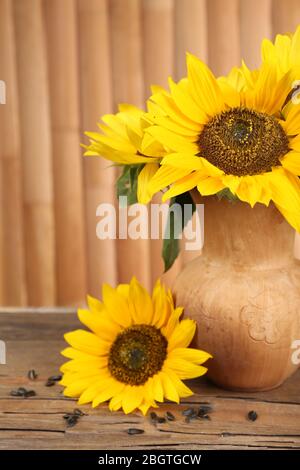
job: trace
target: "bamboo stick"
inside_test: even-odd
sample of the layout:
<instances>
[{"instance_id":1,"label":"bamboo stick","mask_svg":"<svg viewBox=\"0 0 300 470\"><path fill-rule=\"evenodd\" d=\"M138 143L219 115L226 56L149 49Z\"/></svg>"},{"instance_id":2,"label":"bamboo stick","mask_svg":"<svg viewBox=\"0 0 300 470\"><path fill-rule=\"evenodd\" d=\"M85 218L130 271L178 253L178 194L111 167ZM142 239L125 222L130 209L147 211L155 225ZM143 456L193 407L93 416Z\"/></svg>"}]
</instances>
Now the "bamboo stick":
<instances>
[{"instance_id":1,"label":"bamboo stick","mask_svg":"<svg viewBox=\"0 0 300 470\"><path fill-rule=\"evenodd\" d=\"M49 78L52 136L52 153L54 177L54 187L56 242L57 299L59 305L68 305L82 303L86 294L85 234L84 232L82 160L79 135L79 95L77 41L77 0L46 0L44 4L45 10L49 72Z\"/></svg>"},{"instance_id":2,"label":"bamboo stick","mask_svg":"<svg viewBox=\"0 0 300 470\"><path fill-rule=\"evenodd\" d=\"M83 131L90 130L97 130L97 124L102 114L112 112L112 84L110 54L110 46L108 16L108 2L104 0L79 0L78 4L79 10L80 82L81 106L81 140L87 142L83 135ZM108 168L109 163L99 158L87 158L83 158L84 177L85 206L87 249L88 277L88 293L99 296L101 283L106 282L115 285L117 281L116 254L116 245L115 240L100 240L96 238L96 208L101 203L115 203L115 168Z\"/></svg>"},{"instance_id":3,"label":"bamboo stick","mask_svg":"<svg viewBox=\"0 0 300 470\"><path fill-rule=\"evenodd\" d=\"M5 84L5 95L6 103L0 105L0 169L0 211L1 215L0 230L1 245L0 250L0 304L5 305L21 306L26 304L25 266L23 236L23 224L21 172L20 145L18 110L18 102L14 32L12 0L0 0L0 45L0 63L1 79Z\"/></svg>"},{"instance_id":4,"label":"bamboo stick","mask_svg":"<svg viewBox=\"0 0 300 470\"><path fill-rule=\"evenodd\" d=\"M208 58L210 66L216 75L222 75L227 73L231 67L240 63L240 48L239 25L239 0L227 0L225 3L224 0L211 0L207 2L208 20Z\"/></svg>"},{"instance_id":5,"label":"bamboo stick","mask_svg":"<svg viewBox=\"0 0 300 470\"><path fill-rule=\"evenodd\" d=\"M168 77L173 75L174 67L174 25L173 21L174 5L173 0L142 0L142 7L143 31L143 59L145 92L145 100L149 97L150 86L154 84L167 87ZM157 278L161 277L164 283L168 285L172 284L180 269L181 263L179 259L167 273L163 274L164 270L162 256L162 240L150 240L151 262L151 283L154 284ZM158 195L153 198L153 203L157 204L161 204L161 197ZM153 33L156 29L160 31L159 35Z\"/></svg>"},{"instance_id":6,"label":"bamboo stick","mask_svg":"<svg viewBox=\"0 0 300 470\"><path fill-rule=\"evenodd\" d=\"M206 0L175 0L175 14L174 18L175 24L175 43L176 47L175 62L176 78L179 79L186 75L186 52L191 52L205 62L207 59L207 25L206 4Z\"/></svg>"},{"instance_id":7,"label":"bamboo stick","mask_svg":"<svg viewBox=\"0 0 300 470\"><path fill-rule=\"evenodd\" d=\"M247 0L241 0L240 7L240 16L241 26L240 30L241 34L241 54L247 65L252 69L258 67L261 61L261 42L263 38L271 38L272 31L271 16L271 0L253 0L250 2Z\"/></svg>"},{"instance_id":8,"label":"bamboo stick","mask_svg":"<svg viewBox=\"0 0 300 470\"><path fill-rule=\"evenodd\" d=\"M300 23L300 4L299 0L273 0L272 5L272 13L273 35L274 38L276 34L281 33L281 34L294 32L297 27Z\"/></svg>"},{"instance_id":9,"label":"bamboo stick","mask_svg":"<svg viewBox=\"0 0 300 470\"><path fill-rule=\"evenodd\" d=\"M119 102L127 102L135 104L140 107L144 107L144 88L142 66L142 42L141 19L141 2L138 0L112 0L110 1L112 53L114 102L115 110ZM118 252L118 266L119 280L126 283L134 274L146 287L150 287L151 270L150 257L150 245L149 240L118 240L117 244Z\"/></svg>"},{"instance_id":10,"label":"bamboo stick","mask_svg":"<svg viewBox=\"0 0 300 470\"><path fill-rule=\"evenodd\" d=\"M23 169L25 224L26 272L28 291L28 304L33 305L47 305L56 303L55 274L54 214L53 203L50 117L45 40L43 28L42 9L42 2L38 0L14 0L14 11L18 73L18 80L20 112L22 160Z\"/></svg>"}]
</instances>

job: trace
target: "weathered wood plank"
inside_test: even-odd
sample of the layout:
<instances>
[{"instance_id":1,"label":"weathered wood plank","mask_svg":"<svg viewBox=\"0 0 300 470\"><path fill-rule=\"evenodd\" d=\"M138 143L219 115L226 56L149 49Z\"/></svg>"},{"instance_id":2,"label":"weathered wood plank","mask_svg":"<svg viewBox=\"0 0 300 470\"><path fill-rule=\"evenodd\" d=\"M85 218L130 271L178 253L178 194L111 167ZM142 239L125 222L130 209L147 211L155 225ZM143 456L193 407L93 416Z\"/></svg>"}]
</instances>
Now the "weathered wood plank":
<instances>
[{"instance_id":1,"label":"weathered wood plank","mask_svg":"<svg viewBox=\"0 0 300 470\"><path fill-rule=\"evenodd\" d=\"M79 407L86 413L73 428L67 428L63 415L76 407L76 401L62 396L62 388L57 384L52 387L46 387L45 382L50 375L56 374L65 359L59 353L64 348L63 333L79 326L75 314L52 313L41 315L37 315L31 312L24 313L0 313L0 337L6 341L7 349L7 364L0 367L0 449L114 449L204 449L300 449L300 399L299 394L300 370L281 387L273 391L248 394L221 390L203 378L191 381L190 385L196 393L178 405L167 403L159 407L158 414L162 417L168 409L175 415L177 421L163 423L155 426L138 412L127 416L120 412L110 413L105 404L94 410L87 405ZM213 408L210 420L193 420L186 424L182 411L188 406L197 406L208 402ZM10 390L22 386L36 391L38 396L28 399L10 397ZM144 434L133 436L127 434L128 427L135 427L145 430ZM31 381L27 378L27 373L33 367L39 374L37 380ZM248 420L247 415L250 410L256 410L258 418L254 423Z\"/></svg>"}]
</instances>

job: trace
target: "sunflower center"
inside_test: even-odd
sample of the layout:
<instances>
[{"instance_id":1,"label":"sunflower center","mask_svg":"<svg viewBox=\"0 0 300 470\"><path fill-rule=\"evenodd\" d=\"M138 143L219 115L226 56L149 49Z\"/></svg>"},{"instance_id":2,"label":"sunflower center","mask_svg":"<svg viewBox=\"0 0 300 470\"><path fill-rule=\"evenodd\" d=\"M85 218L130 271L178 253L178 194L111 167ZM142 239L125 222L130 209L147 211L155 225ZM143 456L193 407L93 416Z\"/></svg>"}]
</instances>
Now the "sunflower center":
<instances>
[{"instance_id":1,"label":"sunflower center","mask_svg":"<svg viewBox=\"0 0 300 470\"><path fill-rule=\"evenodd\" d=\"M113 344L110 350L108 363L108 367L111 373L117 380L130 385L141 385L147 381L149 377L154 375L161 370L163 364L167 356L167 340L155 326L143 325L134 325L126 329L119 334Z\"/></svg>"},{"instance_id":2,"label":"sunflower center","mask_svg":"<svg viewBox=\"0 0 300 470\"><path fill-rule=\"evenodd\" d=\"M231 109L214 116L204 127L199 137L198 143L200 150L199 155L203 157L226 173L238 176L260 174L271 170L273 166L280 165L280 157L284 156L289 150L288 143L288 138L279 122L272 116L246 108L241 107Z\"/></svg>"}]
</instances>

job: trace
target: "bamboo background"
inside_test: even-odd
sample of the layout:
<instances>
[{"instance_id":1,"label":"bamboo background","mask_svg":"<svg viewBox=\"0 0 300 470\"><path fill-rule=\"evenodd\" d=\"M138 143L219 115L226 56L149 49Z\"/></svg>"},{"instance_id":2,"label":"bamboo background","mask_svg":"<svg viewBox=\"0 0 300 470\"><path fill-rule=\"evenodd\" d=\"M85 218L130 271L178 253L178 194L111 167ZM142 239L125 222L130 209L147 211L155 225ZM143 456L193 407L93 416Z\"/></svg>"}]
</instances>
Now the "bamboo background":
<instances>
[{"instance_id":1,"label":"bamboo background","mask_svg":"<svg viewBox=\"0 0 300 470\"><path fill-rule=\"evenodd\" d=\"M250 67L258 66L260 58L260 42L263 37L273 38L276 33L293 31L300 22L300 0L0 0L0 79L5 81L7 89L6 104L0 106L0 305L73 305L83 303L86 292L99 296L101 282L127 282L134 273L148 288L163 271L160 241L100 240L96 238L96 208L100 202L115 202L114 182L116 170L107 168L107 162L100 159L83 159L79 144L84 141L83 130L96 130L96 123L102 114L115 111L118 102L129 102L143 107L152 83L166 85L169 74L178 79L185 74L185 52L189 51L206 60L216 74L224 74L243 57ZM185 252L163 278L168 284L193 254Z\"/></svg>"}]
</instances>

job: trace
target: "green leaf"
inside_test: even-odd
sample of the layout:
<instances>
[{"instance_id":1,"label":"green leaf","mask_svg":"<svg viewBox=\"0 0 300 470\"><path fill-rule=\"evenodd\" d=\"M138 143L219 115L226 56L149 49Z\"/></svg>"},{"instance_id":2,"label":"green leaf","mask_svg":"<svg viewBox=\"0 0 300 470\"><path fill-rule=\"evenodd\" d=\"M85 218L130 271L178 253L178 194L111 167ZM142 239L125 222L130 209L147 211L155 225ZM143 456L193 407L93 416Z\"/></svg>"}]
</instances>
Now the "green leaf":
<instances>
[{"instance_id":1,"label":"green leaf","mask_svg":"<svg viewBox=\"0 0 300 470\"><path fill-rule=\"evenodd\" d=\"M117 197L120 198L120 196L126 196L127 198L128 205L132 204L137 203L137 186L138 176L140 172L144 165L143 164L139 165L128 165L124 166L123 171L121 175L118 179L116 184L117 192Z\"/></svg>"},{"instance_id":2,"label":"green leaf","mask_svg":"<svg viewBox=\"0 0 300 470\"><path fill-rule=\"evenodd\" d=\"M187 192L180 195L176 196L170 200L168 217L167 228L169 223L170 230L169 237L170 238L166 238L167 232L164 236L163 243L162 255L164 262L164 266L165 272L169 270L172 266L179 254L180 250L180 240L179 236L190 219L196 208L194 203L189 192ZM174 211L176 207L181 209L181 214L182 216L179 224L175 224L175 219L176 217ZM184 210L184 205L188 204L192 205L192 211L187 213ZM175 203L177 206L173 207Z\"/></svg>"},{"instance_id":3,"label":"green leaf","mask_svg":"<svg viewBox=\"0 0 300 470\"><path fill-rule=\"evenodd\" d=\"M231 202L238 201L239 199L238 197L231 192L229 188L225 188L220 191L216 193L217 196L219 200L224 199L224 198L230 201Z\"/></svg>"}]
</instances>

